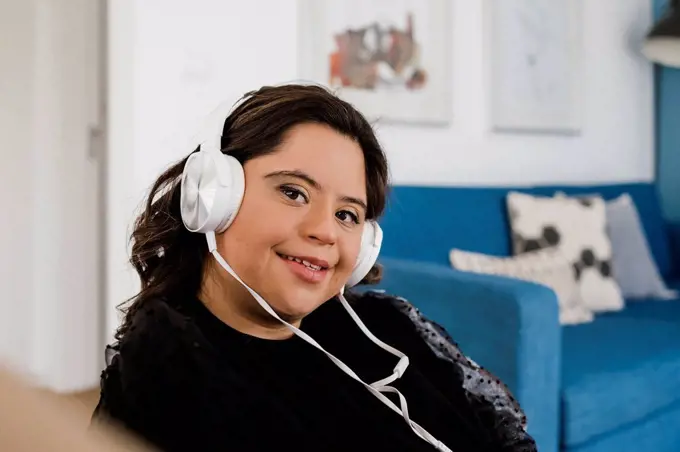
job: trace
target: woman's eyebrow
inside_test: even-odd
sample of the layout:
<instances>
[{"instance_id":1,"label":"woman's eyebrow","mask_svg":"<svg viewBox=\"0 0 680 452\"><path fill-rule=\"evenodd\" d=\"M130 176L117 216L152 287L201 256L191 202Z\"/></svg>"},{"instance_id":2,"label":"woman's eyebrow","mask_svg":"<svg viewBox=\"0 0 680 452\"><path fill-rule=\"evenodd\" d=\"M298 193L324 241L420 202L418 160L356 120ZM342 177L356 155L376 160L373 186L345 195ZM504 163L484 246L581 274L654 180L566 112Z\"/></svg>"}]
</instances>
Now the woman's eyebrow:
<instances>
[{"instance_id":1,"label":"woman's eyebrow","mask_svg":"<svg viewBox=\"0 0 680 452\"><path fill-rule=\"evenodd\" d=\"M280 177L284 176L291 177L302 180L317 190L321 190L321 185L315 180L311 176L304 172L299 170L281 170L266 174L265 178L273 178Z\"/></svg>"},{"instance_id":2,"label":"woman's eyebrow","mask_svg":"<svg viewBox=\"0 0 680 452\"><path fill-rule=\"evenodd\" d=\"M266 174L264 178L292 177L304 181L313 188L320 191L322 187L316 180L306 173L300 170L279 170ZM355 197L345 195L340 197L339 199L344 202L355 204L367 211L367 205L365 201Z\"/></svg>"}]
</instances>

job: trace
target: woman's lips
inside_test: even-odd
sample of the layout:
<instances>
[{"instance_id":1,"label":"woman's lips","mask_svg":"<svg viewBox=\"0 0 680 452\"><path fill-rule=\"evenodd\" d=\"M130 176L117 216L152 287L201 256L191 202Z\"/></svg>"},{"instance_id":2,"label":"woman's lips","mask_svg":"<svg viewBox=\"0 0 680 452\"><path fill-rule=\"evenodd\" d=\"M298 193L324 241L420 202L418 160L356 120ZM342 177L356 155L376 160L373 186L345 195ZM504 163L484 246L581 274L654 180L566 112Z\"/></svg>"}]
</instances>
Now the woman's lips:
<instances>
[{"instance_id":1,"label":"woman's lips","mask_svg":"<svg viewBox=\"0 0 680 452\"><path fill-rule=\"evenodd\" d=\"M291 271L299 278L308 283L318 283L324 280L328 272L329 266L327 262L320 259L309 257L295 257L277 253Z\"/></svg>"}]
</instances>

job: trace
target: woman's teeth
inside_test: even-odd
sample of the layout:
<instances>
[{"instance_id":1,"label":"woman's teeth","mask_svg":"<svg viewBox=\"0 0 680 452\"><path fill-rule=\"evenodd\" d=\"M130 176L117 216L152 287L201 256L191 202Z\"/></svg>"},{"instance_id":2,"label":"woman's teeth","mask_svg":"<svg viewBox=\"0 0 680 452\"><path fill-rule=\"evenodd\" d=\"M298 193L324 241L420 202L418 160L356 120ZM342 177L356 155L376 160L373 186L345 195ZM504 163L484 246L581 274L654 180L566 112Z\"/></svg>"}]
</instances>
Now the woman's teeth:
<instances>
[{"instance_id":1,"label":"woman's teeth","mask_svg":"<svg viewBox=\"0 0 680 452\"><path fill-rule=\"evenodd\" d=\"M285 255L280 255L283 257L289 260L302 264L307 267L313 270L318 271L322 270L322 267L317 265L311 264L310 262L293 257Z\"/></svg>"}]
</instances>

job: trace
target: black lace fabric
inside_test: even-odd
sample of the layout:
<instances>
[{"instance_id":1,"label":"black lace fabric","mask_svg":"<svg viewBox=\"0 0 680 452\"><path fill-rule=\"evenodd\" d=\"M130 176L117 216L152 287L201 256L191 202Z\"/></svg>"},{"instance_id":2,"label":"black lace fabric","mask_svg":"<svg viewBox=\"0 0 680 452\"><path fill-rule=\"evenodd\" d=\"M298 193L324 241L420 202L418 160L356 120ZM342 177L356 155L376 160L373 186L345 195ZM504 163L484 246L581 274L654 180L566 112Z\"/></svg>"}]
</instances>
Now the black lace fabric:
<instances>
[{"instance_id":1,"label":"black lace fabric","mask_svg":"<svg viewBox=\"0 0 680 452\"><path fill-rule=\"evenodd\" d=\"M444 328L435 322L427 318L414 306L404 298L390 296L375 291L376 295L388 298L395 307L412 321L420 335L437 357L450 362L459 367L463 374L463 386L470 401L484 417L492 423L491 429L497 436L503 446L510 450L521 452L530 452L536 450L535 442L527 432L527 419L525 414L507 386L500 379L465 355L454 340Z\"/></svg>"}]
</instances>

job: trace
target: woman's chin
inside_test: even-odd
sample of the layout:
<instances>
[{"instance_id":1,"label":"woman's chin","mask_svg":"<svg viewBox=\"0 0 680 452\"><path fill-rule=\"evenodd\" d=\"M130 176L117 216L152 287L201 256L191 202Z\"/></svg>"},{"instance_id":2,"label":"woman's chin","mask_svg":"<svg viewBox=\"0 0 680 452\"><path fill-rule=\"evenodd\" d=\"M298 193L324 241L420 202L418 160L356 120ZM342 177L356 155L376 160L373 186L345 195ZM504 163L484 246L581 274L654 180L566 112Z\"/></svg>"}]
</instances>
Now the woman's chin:
<instances>
[{"instance_id":1,"label":"woman's chin","mask_svg":"<svg viewBox=\"0 0 680 452\"><path fill-rule=\"evenodd\" d=\"M293 300L284 300L280 299L270 305L278 315L284 320L289 323L293 323L299 321L319 307L325 300L320 300L319 298L307 299L303 297L298 297Z\"/></svg>"}]
</instances>

